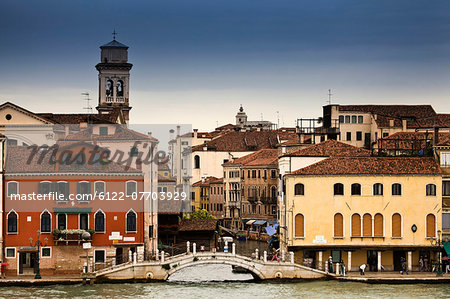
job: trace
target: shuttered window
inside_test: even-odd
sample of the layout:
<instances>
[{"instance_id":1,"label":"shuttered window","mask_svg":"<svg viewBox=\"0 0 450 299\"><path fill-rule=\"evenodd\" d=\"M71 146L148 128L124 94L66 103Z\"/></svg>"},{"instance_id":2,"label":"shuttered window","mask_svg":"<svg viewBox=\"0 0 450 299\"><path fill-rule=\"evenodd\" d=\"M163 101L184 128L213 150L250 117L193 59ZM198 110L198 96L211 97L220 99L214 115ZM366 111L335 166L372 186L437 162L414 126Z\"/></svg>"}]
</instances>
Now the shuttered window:
<instances>
[{"instance_id":1,"label":"shuttered window","mask_svg":"<svg viewBox=\"0 0 450 299\"><path fill-rule=\"evenodd\" d=\"M304 216L301 214L297 214L295 217L295 237L304 237Z\"/></svg>"},{"instance_id":2,"label":"shuttered window","mask_svg":"<svg viewBox=\"0 0 450 299\"><path fill-rule=\"evenodd\" d=\"M383 237L383 230L384 226L383 221L383 217L381 214L377 213L374 217L374 236L377 237Z\"/></svg>"},{"instance_id":3,"label":"shuttered window","mask_svg":"<svg viewBox=\"0 0 450 299\"><path fill-rule=\"evenodd\" d=\"M392 237L395 238L399 238L403 235L401 235L402 227L401 215L397 213L394 213L392 217Z\"/></svg>"},{"instance_id":4,"label":"shuttered window","mask_svg":"<svg viewBox=\"0 0 450 299\"><path fill-rule=\"evenodd\" d=\"M334 215L334 237L340 238L344 236L343 233L343 218L342 214L338 214L340 213Z\"/></svg>"},{"instance_id":5,"label":"shuttered window","mask_svg":"<svg viewBox=\"0 0 450 299\"><path fill-rule=\"evenodd\" d=\"M366 237L371 237L372 235L372 218L370 214L364 214L363 219L363 236Z\"/></svg>"},{"instance_id":6,"label":"shuttered window","mask_svg":"<svg viewBox=\"0 0 450 299\"><path fill-rule=\"evenodd\" d=\"M352 217L352 236L355 237L360 237L361 235L361 218L359 214L353 214Z\"/></svg>"},{"instance_id":7,"label":"shuttered window","mask_svg":"<svg viewBox=\"0 0 450 299\"><path fill-rule=\"evenodd\" d=\"M435 230L436 232L435 226L436 228L435 221L435 216L432 214L428 214L426 218L426 226L427 224L426 234L427 238L431 238L435 237Z\"/></svg>"}]
</instances>

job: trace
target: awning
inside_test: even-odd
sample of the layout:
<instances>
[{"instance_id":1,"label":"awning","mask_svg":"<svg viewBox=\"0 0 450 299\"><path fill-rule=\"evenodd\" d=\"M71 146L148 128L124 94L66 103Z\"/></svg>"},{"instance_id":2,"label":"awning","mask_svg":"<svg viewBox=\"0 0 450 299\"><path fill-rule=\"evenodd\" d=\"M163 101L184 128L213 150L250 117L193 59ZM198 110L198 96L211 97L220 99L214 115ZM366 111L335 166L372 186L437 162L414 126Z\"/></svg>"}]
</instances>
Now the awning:
<instances>
[{"instance_id":1,"label":"awning","mask_svg":"<svg viewBox=\"0 0 450 299\"><path fill-rule=\"evenodd\" d=\"M251 225L257 220L250 220L245 223L247 225Z\"/></svg>"},{"instance_id":2,"label":"awning","mask_svg":"<svg viewBox=\"0 0 450 299\"><path fill-rule=\"evenodd\" d=\"M267 221L269 224L270 225L276 224L277 222L277 220L275 219L268 219Z\"/></svg>"},{"instance_id":3,"label":"awning","mask_svg":"<svg viewBox=\"0 0 450 299\"><path fill-rule=\"evenodd\" d=\"M446 251L448 257L449 255L450 257L450 242L443 242L445 251Z\"/></svg>"},{"instance_id":4,"label":"awning","mask_svg":"<svg viewBox=\"0 0 450 299\"><path fill-rule=\"evenodd\" d=\"M65 207L63 208L54 208L54 212L57 213L77 214L80 213L90 213L92 209L93 208L83 208L79 207L71 208L70 207L66 208Z\"/></svg>"},{"instance_id":5,"label":"awning","mask_svg":"<svg viewBox=\"0 0 450 299\"><path fill-rule=\"evenodd\" d=\"M254 222L253 225L257 226L261 226L265 224L267 221L263 220L258 220Z\"/></svg>"},{"instance_id":6,"label":"awning","mask_svg":"<svg viewBox=\"0 0 450 299\"><path fill-rule=\"evenodd\" d=\"M244 219L241 221L245 224L251 219Z\"/></svg>"}]
</instances>

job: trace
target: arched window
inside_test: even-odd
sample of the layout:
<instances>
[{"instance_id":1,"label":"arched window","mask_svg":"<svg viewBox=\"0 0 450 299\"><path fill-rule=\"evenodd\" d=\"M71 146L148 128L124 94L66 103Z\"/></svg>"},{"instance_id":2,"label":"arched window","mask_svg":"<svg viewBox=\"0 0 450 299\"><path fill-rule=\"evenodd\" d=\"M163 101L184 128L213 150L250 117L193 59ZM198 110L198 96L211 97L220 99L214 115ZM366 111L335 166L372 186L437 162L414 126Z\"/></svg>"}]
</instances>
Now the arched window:
<instances>
[{"instance_id":1,"label":"arched window","mask_svg":"<svg viewBox=\"0 0 450 299\"><path fill-rule=\"evenodd\" d=\"M402 193L401 186L402 185L398 183L394 183L393 185L392 183L392 195L401 195Z\"/></svg>"},{"instance_id":2,"label":"arched window","mask_svg":"<svg viewBox=\"0 0 450 299\"><path fill-rule=\"evenodd\" d=\"M94 183L94 190L97 195L99 195L103 193L105 193L105 182L101 181L98 181Z\"/></svg>"},{"instance_id":3,"label":"arched window","mask_svg":"<svg viewBox=\"0 0 450 299\"><path fill-rule=\"evenodd\" d=\"M295 195L304 195L304 184L300 183L296 184L295 183L294 190L295 188L294 192L295 190Z\"/></svg>"},{"instance_id":4,"label":"arched window","mask_svg":"<svg viewBox=\"0 0 450 299\"><path fill-rule=\"evenodd\" d=\"M338 183L334 184L334 195L344 195L344 185L341 183Z\"/></svg>"},{"instance_id":5,"label":"arched window","mask_svg":"<svg viewBox=\"0 0 450 299\"><path fill-rule=\"evenodd\" d=\"M114 85L112 80L108 80L107 79L105 88L106 90L106 96L111 97L113 96L113 87Z\"/></svg>"},{"instance_id":6,"label":"arched window","mask_svg":"<svg viewBox=\"0 0 450 299\"><path fill-rule=\"evenodd\" d=\"M383 194L383 184L379 183L375 183L373 186L373 195L378 196L382 196Z\"/></svg>"},{"instance_id":7,"label":"arched window","mask_svg":"<svg viewBox=\"0 0 450 299\"><path fill-rule=\"evenodd\" d=\"M91 193L90 182L78 182L77 185L77 194L86 195ZM87 200L89 198L85 197L87 198L83 198L83 200Z\"/></svg>"},{"instance_id":8,"label":"arched window","mask_svg":"<svg viewBox=\"0 0 450 299\"><path fill-rule=\"evenodd\" d=\"M64 200L68 200L69 198L69 183L67 182L57 182L56 185L56 189L58 193L64 195Z\"/></svg>"},{"instance_id":9,"label":"arched window","mask_svg":"<svg viewBox=\"0 0 450 299\"><path fill-rule=\"evenodd\" d=\"M131 210L127 213L126 218L126 231L129 232L136 232L137 230L137 220L136 213L132 210Z\"/></svg>"},{"instance_id":10,"label":"arched window","mask_svg":"<svg viewBox=\"0 0 450 299\"><path fill-rule=\"evenodd\" d=\"M7 195L9 196L13 195L18 194L18 182L8 182L7 185Z\"/></svg>"},{"instance_id":11,"label":"arched window","mask_svg":"<svg viewBox=\"0 0 450 299\"><path fill-rule=\"evenodd\" d=\"M39 182L38 185L38 193L42 195L44 195L49 194L52 190L52 183L47 181L43 181L45 182Z\"/></svg>"},{"instance_id":12,"label":"arched window","mask_svg":"<svg viewBox=\"0 0 450 299\"><path fill-rule=\"evenodd\" d=\"M199 169L200 167L200 159L199 155L195 155L194 158L194 168Z\"/></svg>"},{"instance_id":13,"label":"arched window","mask_svg":"<svg viewBox=\"0 0 450 299\"><path fill-rule=\"evenodd\" d=\"M95 232L105 232L105 215L103 211L102 210L98 210L95 214L94 218L94 222Z\"/></svg>"},{"instance_id":14,"label":"arched window","mask_svg":"<svg viewBox=\"0 0 450 299\"><path fill-rule=\"evenodd\" d=\"M299 238L303 238L304 236L304 216L301 214L297 214L295 217L295 237Z\"/></svg>"},{"instance_id":15,"label":"arched window","mask_svg":"<svg viewBox=\"0 0 450 299\"><path fill-rule=\"evenodd\" d=\"M67 227L66 214L58 214L57 217L57 225L59 230L65 230Z\"/></svg>"},{"instance_id":16,"label":"arched window","mask_svg":"<svg viewBox=\"0 0 450 299\"><path fill-rule=\"evenodd\" d=\"M402 218L400 214L398 213L396 213L392 215L392 238L401 238L402 236Z\"/></svg>"},{"instance_id":17,"label":"arched window","mask_svg":"<svg viewBox=\"0 0 450 299\"><path fill-rule=\"evenodd\" d=\"M377 237L383 237L384 235L384 223L382 214L378 213L374 215L374 236Z\"/></svg>"},{"instance_id":18,"label":"arched window","mask_svg":"<svg viewBox=\"0 0 450 299\"><path fill-rule=\"evenodd\" d=\"M434 184L427 184L426 187L426 196L436 196L436 185Z\"/></svg>"},{"instance_id":19,"label":"arched window","mask_svg":"<svg viewBox=\"0 0 450 299\"><path fill-rule=\"evenodd\" d=\"M361 195L361 185L357 183L355 183L351 185L351 195Z\"/></svg>"},{"instance_id":20,"label":"arched window","mask_svg":"<svg viewBox=\"0 0 450 299\"><path fill-rule=\"evenodd\" d=\"M372 235L372 216L369 214L367 213L363 215L363 236L366 237L371 237Z\"/></svg>"},{"instance_id":21,"label":"arched window","mask_svg":"<svg viewBox=\"0 0 450 299\"><path fill-rule=\"evenodd\" d=\"M359 214L353 214L351 218L352 233L352 237L360 237L361 235L361 218Z\"/></svg>"},{"instance_id":22,"label":"arched window","mask_svg":"<svg viewBox=\"0 0 450 299\"><path fill-rule=\"evenodd\" d=\"M271 197L273 200L277 198L277 188L274 186L272 186L271 189Z\"/></svg>"},{"instance_id":23,"label":"arched window","mask_svg":"<svg viewBox=\"0 0 450 299\"><path fill-rule=\"evenodd\" d=\"M431 214L428 214L426 218L426 237L429 238L434 238L436 235L436 219L435 215Z\"/></svg>"},{"instance_id":24,"label":"arched window","mask_svg":"<svg viewBox=\"0 0 450 299\"><path fill-rule=\"evenodd\" d=\"M10 233L17 233L18 231L18 217L17 213L13 210L12 210L8 213L7 218L7 232Z\"/></svg>"},{"instance_id":25,"label":"arched window","mask_svg":"<svg viewBox=\"0 0 450 299\"><path fill-rule=\"evenodd\" d=\"M46 210L41 214L41 232L45 233L46 232L51 232L51 217L50 213Z\"/></svg>"},{"instance_id":26,"label":"arched window","mask_svg":"<svg viewBox=\"0 0 450 299\"><path fill-rule=\"evenodd\" d=\"M344 232L343 215L339 213L338 213L334 215L334 237L337 238L343 238L344 236Z\"/></svg>"},{"instance_id":27,"label":"arched window","mask_svg":"<svg viewBox=\"0 0 450 299\"><path fill-rule=\"evenodd\" d=\"M126 182L126 195L128 196L132 196L134 192L135 194L137 191L137 185L136 181L130 181Z\"/></svg>"},{"instance_id":28,"label":"arched window","mask_svg":"<svg viewBox=\"0 0 450 299\"><path fill-rule=\"evenodd\" d=\"M122 80L118 80L116 84L116 88L117 94L116 92L117 97L123 97L124 94L123 93L124 85Z\"/></svg>"}]
</instances>

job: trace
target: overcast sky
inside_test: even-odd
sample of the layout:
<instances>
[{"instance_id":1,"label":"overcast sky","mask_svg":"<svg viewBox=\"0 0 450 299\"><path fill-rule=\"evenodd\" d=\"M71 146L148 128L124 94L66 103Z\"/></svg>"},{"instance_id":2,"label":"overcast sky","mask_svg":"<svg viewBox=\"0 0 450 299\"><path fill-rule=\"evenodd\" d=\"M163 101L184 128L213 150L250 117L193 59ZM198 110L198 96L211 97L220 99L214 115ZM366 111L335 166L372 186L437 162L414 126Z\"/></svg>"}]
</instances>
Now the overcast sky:
<instances>
[{"instance_id":1,"label":"overcast sky","mask_svg":"<svg viewBox=\"0 0 450 299\"><path fill-rule=\"evenodd\" d=\"M450 113L450 1L380 0L328 1L240 0L82 1L29 1L3 0L0 11L0 102L10 101L36 112L82 112L85 105L81 93L89 91L95 107L98 100L98 81L95 67L100 55L99 46L112 40L111 32L115 29L118 33L117 40L129 46L129 61L134 64L130 82L131 123L188 123L201 130L210 130L219 125L236 121L234 117L241 103L251 119L266 119L276 122L278 110L281 125L293 125L296 118L321 116L322 106L326 104L328 89L332 89L334 103L346 104L429 103L439 112Z\"/></svg>"}]
</instances>

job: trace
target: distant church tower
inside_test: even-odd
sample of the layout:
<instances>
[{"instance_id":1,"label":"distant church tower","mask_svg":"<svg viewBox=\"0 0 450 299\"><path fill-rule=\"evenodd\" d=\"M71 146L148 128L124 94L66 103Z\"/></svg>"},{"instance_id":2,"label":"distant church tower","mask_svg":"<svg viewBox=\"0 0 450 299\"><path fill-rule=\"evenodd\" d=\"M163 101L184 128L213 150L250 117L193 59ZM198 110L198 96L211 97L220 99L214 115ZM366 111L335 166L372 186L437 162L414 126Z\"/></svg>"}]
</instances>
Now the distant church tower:
<instances>
[{"instance_id":1,"label":"distant church tower","mask_svg":"<svg viewBox=\"0 0 450 299\"><path fill-rule=\"evenodd\" d=\"M96 108L100 114L106 114L111 113L116 106L121 109L126 123L129 123L129 112L131 108L129 105L129 87L130 71L133 65L128 62L128 49L129 47L115 40L115 32L113 33L114 39L110 42L100 47L101 51L101 62L96 65L96 69L98 70L99 86L99 104Z\"/></svg>"},{"instance_id":2,"label":"distant church tower","mask_svg":"<svg viewBox=\"0 0 450 299\"><path fill-rule=\"evenodd\" d=\"M239 109L239 111L236 115L236 126L241 127L241 128L245 126L247 122L247 116L243 109L242 104Z\"/></svg>"}]
</instances>

